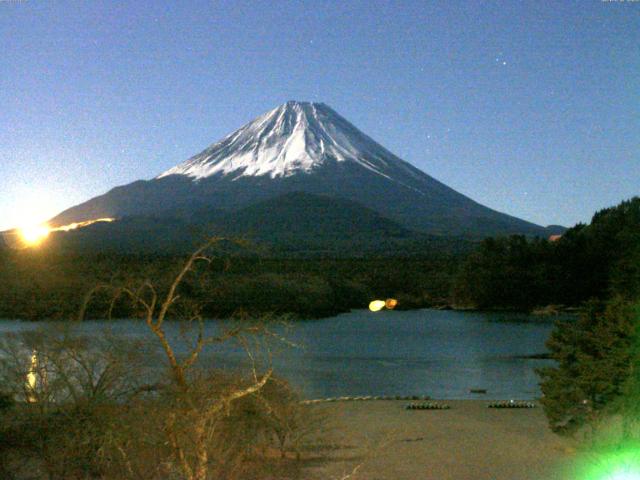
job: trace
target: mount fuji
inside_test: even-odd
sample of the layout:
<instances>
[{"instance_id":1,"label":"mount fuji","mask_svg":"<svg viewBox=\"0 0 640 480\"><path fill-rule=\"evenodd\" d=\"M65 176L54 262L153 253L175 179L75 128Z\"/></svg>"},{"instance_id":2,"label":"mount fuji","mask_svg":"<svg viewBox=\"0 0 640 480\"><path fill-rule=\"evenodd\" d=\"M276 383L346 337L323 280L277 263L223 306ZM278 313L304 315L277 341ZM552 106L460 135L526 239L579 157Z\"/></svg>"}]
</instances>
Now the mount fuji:
<instances>
[{"instance_id":1,"label":"mount fuji","mask_svg":"<svg viewBox=\"0 0 640 480\"><path fill-rule=\"evenodd\" d=\"M50 221L52 227L107 217L122 219L126 217L174 218L187 223L198 223L203 215L223 219L228 228L234 225L236 217L248 211L260 212L266 222L280 204L278 198L285 199L287 213L295 209L292 194L301 193L307 208L314 197L322 199L312 210L314 215L322 215L323 209L341 208L342 202L347 200L354 223L358 221L357 205L367 212L367 218L374 214L401 230L434 235L453 235L475 238L499 234L548 235L549 231L543 227L485 207L438 181L395 155L362 132L326 104L290 101L260 116L198 154L149 180L141 180L119 187L60 213ZM282 228L290 228L297 223L290 219ZM298 217L304 217L304 210L295 212ZM260 222L253 222L254 228L259 228ZM274 218L284 218L281 211ZM327 204L326 198L337 200ZM260 208L249 208L261 204Z\"/></svg>"}]
</instances>

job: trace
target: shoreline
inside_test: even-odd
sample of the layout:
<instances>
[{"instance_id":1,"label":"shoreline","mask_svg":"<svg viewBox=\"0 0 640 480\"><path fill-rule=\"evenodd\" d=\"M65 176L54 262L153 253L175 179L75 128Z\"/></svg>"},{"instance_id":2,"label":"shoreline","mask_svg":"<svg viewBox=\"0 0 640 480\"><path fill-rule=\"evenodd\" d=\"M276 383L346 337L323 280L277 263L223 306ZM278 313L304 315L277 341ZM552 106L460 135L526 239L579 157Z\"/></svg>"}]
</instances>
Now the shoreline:
<instances>
[{"instance_id":1,"label":"shoreline","mask_svg":"<svg viewBox=\"0 0 640 480\"><path fill-rule=\"evenodd\" d=\"M310 470L319 478L341 478L360 464L354 479L389 480L416 478L423 480L568 480L565 469L575 457L575 447L571 441L550 432L542 408L522 409L488 409L484 400L437 400L450 405L451 409L428 411L405 410L406 401L385 400L373 402L338 402L314 404L307 407L310 413L326 418L329 425L326 437L333 448Z\"/></svg>"},{"instance_id":2,"label":"shoreline","mask_svg":"<svg viewBox=\"0 0 640 480\"><path fill-rule=\"evenodd\" d=\"M311 405L331 403L352 402L357 402L361 403L370 402L405 402L420 403L431 402L440 403L466 401L491 403L502 402L527 402L535 404L535 407L540 407L540 397L530 399L528 398L512 397L508 398L502 397L470 398L436 398L425 395L409 395L405 396L399 395L385 396L344 396L320 398L303 398L299 403L305 405ZM477 395L486 395L483 393L470 392L470 394Z\"/></svg>"},{"instance_id":3,"label":"shoreline","mask_svg":"<svg viewBox=\"0 0 640 480\"><path fill-rule=\"evenodd\" d=\"M445 305L417 306L409 308L404 308L400 305L393 309L400 312L407 312L423 310L442 311L450 311L464 313L493 314L510 314L530 316L536 319L552 319L556 317L567 316L576 316L579 312L581 307L565 307L558 309L548 309L553 306L537 307L531 310L525 310L504 308L486 309L479 309L468 307ZM291 318L293 322L322 320L336 317L340 315L360 311L368 311L368 308L366 306L350 309L336 310L329 312L322 312L312 316L304 316L295 318L296 313L282 313L281 316ZM23 318L0 318L0 321L33 323L48 322L74 322L79 320L75 317L63 318L54 318L29 319ZM81 321L101 321L136 320L136 318L128 317L96 318L88 317ZM203 319L206 321L223 321L233 319L233 316L225 317L213 317ZM174 321L181 321L183 318L167 316L167 320ZM254 316L258 317L265 314L257 314Z\"/></svg>"}]
</instances>

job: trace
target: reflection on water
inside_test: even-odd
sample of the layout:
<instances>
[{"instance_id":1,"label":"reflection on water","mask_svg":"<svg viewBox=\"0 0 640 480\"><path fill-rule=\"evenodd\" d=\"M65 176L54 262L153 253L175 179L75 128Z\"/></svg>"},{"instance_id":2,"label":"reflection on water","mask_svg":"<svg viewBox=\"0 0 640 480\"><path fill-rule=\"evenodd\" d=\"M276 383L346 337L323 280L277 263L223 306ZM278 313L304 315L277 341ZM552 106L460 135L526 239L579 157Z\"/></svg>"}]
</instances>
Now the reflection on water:
<instances>
[{"instance_id":1,"label":"reflection on water","mask_svg":"<svg viewBox=\"0 0 640 480\"><path fill-rule=\"evenodd\" d=\"M545 352L545 342L553 326L551 321L519 314L493 313L478 313L430 310L402 311L384 310L380 312L356 311L330 318L297 322L285 335L303 348L282 348L273 359L276 371L297 386L306 398L376 395L429 395L435 398L532 399L540 395L535 369L550 364L549 360L525 358L529 355ZM114 331L131 336L146 335L145 325L139 321L128 321L85 322L83 328L93 332L109 325ZM220 353L204 359L207 363L225 365L231 367L240 365L246 357L240 348L228 345ZM0 331L14 331L35 326L22 322L1 321ZM168 324L168 331L177 338L181 332L177 324ZM487 389L487 394L470 394L469 389ZM207 324L207 330L215 331L219 323L212 321Z\"/></svg>"},{"instance_id":2,"label":"reflection on water","mask_svg":"<svg viewBox=\"0 0 640 480\"><path fill-rule=\"evenodd\" d=\"M33 351L31 358L31 365L26 377L25 388L26 393L27 391L27 400L30 404L36 402L36 398L35 393L37 386L37 379L38 367L37 352Z\"/></svg>"}]
</instances>

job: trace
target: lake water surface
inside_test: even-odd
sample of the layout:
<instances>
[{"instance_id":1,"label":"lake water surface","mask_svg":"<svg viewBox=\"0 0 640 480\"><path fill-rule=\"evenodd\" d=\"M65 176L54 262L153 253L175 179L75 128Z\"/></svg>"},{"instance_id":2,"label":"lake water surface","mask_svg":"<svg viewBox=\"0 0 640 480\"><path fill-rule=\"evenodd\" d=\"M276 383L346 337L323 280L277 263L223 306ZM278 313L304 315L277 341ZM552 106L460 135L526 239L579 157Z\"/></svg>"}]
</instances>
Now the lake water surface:
<instances>
[{"instance_id":1,"label":"lake water surface","mask_svg":"<svg viewBox=\"0 0 640 480\"><path fill-rule=\"evenodd\" d=\"M300 390L306 398L376 395L429 395L435 398L458 399L476 398L497 399L533 399L541 395L535 369L553 363L548 360L529 359L524 356L546 352L545 343L553 327L553 321L519 314L427 310L370 312L359 310L329 318L294 322L285 335L300 347L279 349L272 359L276 372L286 378ZM114 331L133 337L147 334L145 325L138 320L86 321L81 328L97 335L107 324ZM237 348L225 347L215 358L225 360L230 365L239 365L246 355ZM37 324L12 321L0 321L0 333L35 328ZM174 336L180 335L177 323L168 323L167 327ZM472 388L487 389L486 395L469 393ZM215 330L219 322L207 322L207 330Z\"/></svg>"}]
</instances>

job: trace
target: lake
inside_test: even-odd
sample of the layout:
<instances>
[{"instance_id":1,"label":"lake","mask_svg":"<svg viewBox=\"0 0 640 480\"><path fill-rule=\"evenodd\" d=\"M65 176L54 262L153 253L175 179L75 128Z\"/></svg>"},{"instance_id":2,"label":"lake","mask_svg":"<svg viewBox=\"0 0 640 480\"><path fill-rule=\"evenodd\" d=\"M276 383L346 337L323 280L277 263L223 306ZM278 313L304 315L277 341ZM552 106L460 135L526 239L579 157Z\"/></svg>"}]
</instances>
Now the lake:
<instances>
[{"instance_id":1,"label":"lake","mask_svg":"<svg viewBox=\"0 0 640 480\"><path fill-rule=\"evenodd\" d=\"M429 395L434 398L453 399L533 399L540 396L539 381L534 369L552 364L550 360L523 358L529 355L546 352L545 343L553 327L553 320L519 314L427 310L371 312L360 310L325 319L297 321L283 334L298 347L278 348L272 359L277 374L286 378L301 391L305 398L377 395ZM112 330L133 337L146 334L144 322L134 320L115 320L111 321L86 321L80 328L93 333L109 325ZM223 363L230 368L240 366L247 356L239 349L228 346L204 361ZM0 320L0 332L36 328L38 324ZM167 328L176 339L180 334L178 323L168 323ZM206 330L215 331L220 323L210 320ZM469 389L487 389L487 394L472 394Z\"/></svg>"}]
</instances>

